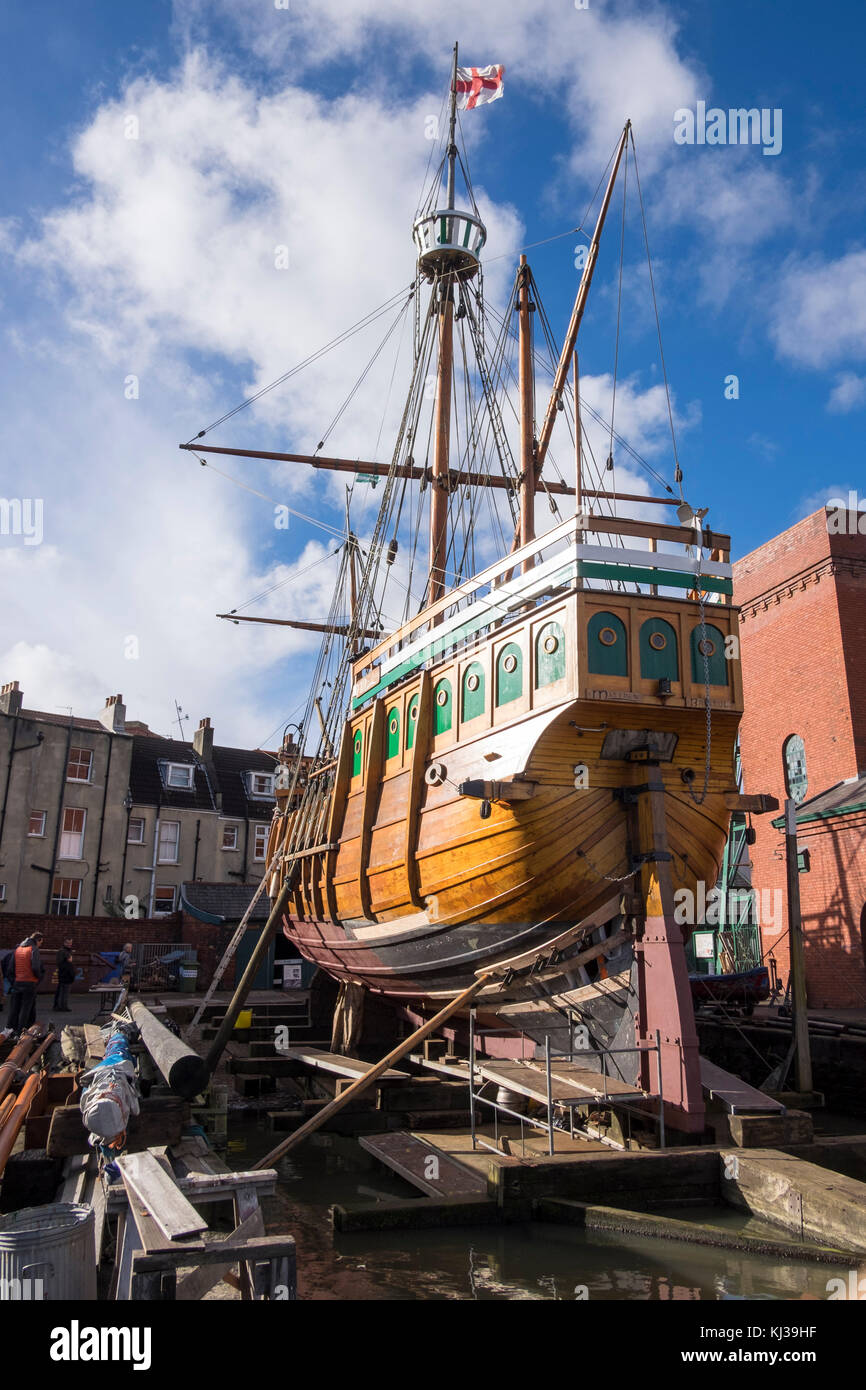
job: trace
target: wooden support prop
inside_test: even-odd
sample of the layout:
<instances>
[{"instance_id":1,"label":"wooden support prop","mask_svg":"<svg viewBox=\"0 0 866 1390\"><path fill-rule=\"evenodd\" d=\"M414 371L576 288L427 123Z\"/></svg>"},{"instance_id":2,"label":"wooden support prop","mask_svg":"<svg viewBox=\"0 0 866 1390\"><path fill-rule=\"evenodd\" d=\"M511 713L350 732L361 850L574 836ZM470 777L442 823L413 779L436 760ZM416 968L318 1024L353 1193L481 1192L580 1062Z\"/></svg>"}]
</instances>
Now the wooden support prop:
<instances>
[{"instance_id":1,"label":"wooden support prop","mask_svg":"<svg viewBox=\"0 0 866 1390\"><path fill-rule=\"evenodd\" d=\"M403 1041L365 1075L353 1083L343 1092L256 1164L255 1168L270 1167L287 1152L317 1130L348 1103L367 1089L385 1073L391 1066L409 1053L452 1015L471 1001L483 986L487 979L486 972L475 979L474 983L453 999L431 1019Z\"/></svg>"},{"instance_id":2,"label":"wooden support prop","mask_svg":"<svg viewBox=\"0 0 866 1390\"><path fill-rule=\"evenodd\" d=\"M130 1006L133 1021L140 1032L143 1044L166 1082L175 1093L186 1099L190 1099L204 1091L210 1073L205 1060L160 1023L142 1003L135 1002Z\"/></svg>"},{"instance_id":3,"label":"wooden support prop","mask_svg":"<svg viewBox=\"0 0 866 1390\"><path fill-rule=\"evenodd\" d=\"M205 1060L208 1077L212 1074L234 1029L238 1015L244 1004L260 967L264 960L284 910L297 881L299 865L296 857L287 872L280 891L253 951Z\"/></svg>"}]
</instances>

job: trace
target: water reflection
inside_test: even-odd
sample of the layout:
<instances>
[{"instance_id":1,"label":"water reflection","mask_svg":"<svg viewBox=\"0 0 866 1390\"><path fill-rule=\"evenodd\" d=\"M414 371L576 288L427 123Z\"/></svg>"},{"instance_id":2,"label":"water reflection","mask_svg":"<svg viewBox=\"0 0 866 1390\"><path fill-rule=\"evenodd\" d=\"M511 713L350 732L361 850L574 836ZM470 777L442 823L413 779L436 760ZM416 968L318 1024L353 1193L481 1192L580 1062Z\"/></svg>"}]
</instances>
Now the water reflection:
<instances>
[{"instance_id":1,"label":"water reflection","mask_svg":"<svg viewBox=\"0 0 866 1390\"><path fill-rule=\"evenodd\" d=\"M408 1185L379 1166L353 1141L320 1134L279 1165L280 1181L276 1195L264 1202L268 1230L290 1230L297 1240L299 1297L317 1300L483 1300L651 1301L827 1298L827 1281L836 1269L798 1262L782 1263L777 1258L539 1223L521 1225L341 1235L332 1230L329 1207L417 1197ZM228 1161L234 1168L248 1167L274 1145L273 1132L255 1125L234 1126ZM779 1240L779 1233L731 1211L723 1213L722 1223ZM718 1222L720 1212L677 1212L679 1216Z\"/></svg>"}]
</instances>

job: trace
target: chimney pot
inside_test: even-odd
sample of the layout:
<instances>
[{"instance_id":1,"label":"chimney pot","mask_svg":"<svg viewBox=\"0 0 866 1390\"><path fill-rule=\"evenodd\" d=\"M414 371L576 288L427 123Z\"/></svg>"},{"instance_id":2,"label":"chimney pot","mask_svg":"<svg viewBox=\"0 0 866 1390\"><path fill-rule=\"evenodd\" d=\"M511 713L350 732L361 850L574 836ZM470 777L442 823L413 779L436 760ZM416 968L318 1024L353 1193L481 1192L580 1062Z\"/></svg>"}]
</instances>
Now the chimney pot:
<instances>
[{"instance_id":1,"label":"chimney pot","mask_svg":"<svg viewBox=\"0 0 866 1390\"><path fill-rule=\"evenodd\" d=\"M205 717L200 720L199 728L193 734L193 746L196 753L204 762L211 762L213 755L213 731L210 717Z\"/></svg>"},{"instance_id":2,"label":"chimney pot","mask_svg":"<svg viewBox=\"0 0 866 1390\"><path fill-rule=\"evenodd\" d=\"M4 684L0 692L0 712L10 715L16 715L20 713L23 702L23 696L19 687L19 682L17 680Z\"/></svg>"}]
</instances>

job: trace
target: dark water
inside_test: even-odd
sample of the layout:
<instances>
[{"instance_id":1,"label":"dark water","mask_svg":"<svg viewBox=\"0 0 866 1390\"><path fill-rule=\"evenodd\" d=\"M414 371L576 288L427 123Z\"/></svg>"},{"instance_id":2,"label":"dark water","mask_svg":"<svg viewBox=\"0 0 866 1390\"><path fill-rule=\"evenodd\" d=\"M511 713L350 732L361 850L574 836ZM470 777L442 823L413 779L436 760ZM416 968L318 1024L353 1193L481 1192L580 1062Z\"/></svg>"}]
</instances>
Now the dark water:
<instances>
[{"instance_id":1,"label":"dark water","mask_svg":"<svg viewBox=\"0 0 866 1390\"><path fill-rule=\"evenodd\" d=\"M343 1235L332 1231L330 1206L368 1204L384 1199L408 1199L419 1194L401 1179L378 1166L354 1141L319 1134L278 1165L281 1180L276 1196L264 1202L268 1231L289 1230L298 1246L298 1292L301 1299L346 1300L576 1300L699 1300L827 1298L827 1280L846 1272L839 1268L741 1253L544 1224ZM235 1169L249 1166L276 1145L279 1136L259 1125L233 1122L227 1160ZM730 1209L686 1210L668 1213L779 1240L784 1234Z\"/></svg>"}]
</instances>

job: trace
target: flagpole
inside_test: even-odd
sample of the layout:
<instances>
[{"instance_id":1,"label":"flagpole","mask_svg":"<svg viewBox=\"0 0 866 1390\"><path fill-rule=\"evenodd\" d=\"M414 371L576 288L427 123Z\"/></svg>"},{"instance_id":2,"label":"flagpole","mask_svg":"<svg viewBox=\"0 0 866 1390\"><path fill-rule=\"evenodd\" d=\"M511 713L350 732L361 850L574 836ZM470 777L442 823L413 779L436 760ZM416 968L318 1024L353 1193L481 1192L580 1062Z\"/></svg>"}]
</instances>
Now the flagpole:
<instances>
[{"instance_id":1,"label":"flagpole","mask_svg":"<svg viewBox=\"0 0 866 1390\"><path fill-rule=\"evenodd\" d=\"M449 134L448 150L447 207L451 211L455 206L455 167L457 150L455 141L457 104L457 92L456 88L458 61L458 45L455 41L453 52Z\"/></svg>"}]
</instances>

